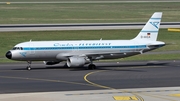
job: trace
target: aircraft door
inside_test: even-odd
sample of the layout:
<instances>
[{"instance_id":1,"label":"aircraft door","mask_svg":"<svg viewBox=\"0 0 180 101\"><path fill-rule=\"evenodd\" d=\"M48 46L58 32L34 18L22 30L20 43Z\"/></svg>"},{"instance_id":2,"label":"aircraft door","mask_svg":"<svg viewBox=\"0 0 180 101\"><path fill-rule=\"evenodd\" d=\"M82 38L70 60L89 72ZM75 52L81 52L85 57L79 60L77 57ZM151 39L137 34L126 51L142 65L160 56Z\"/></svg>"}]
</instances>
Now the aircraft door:
<instances>
[{"instance_id":1,"label":"aircraft door","mask_svg":"<svg viewBox=\"0 0 180 101\"><path fill-rule=\"evenodd\" d=\"M79 51L79 47L78 44L74 44L73 49L73 51Z\"/></svg>"},{"instance_id":2,"label":"aircraft door","mask_svg":"<svg viewBox=\"0 0 180 101\"><path fill-rule=\"evenodd\" d=\"M30 42L29 47L30 53L31 55L35 54L35 48L33 47L33 43Z\"/></svg>"}]
</instances>

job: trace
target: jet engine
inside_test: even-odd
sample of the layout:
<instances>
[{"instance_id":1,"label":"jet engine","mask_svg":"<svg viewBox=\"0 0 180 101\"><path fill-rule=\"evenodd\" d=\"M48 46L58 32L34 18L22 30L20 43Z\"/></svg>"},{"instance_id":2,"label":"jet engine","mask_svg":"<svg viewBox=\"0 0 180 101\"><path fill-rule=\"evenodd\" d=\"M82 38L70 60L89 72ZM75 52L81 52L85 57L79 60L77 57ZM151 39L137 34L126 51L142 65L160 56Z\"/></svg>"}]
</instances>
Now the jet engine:
<instances>
[{"instance_id":1,"label":"jet engine","mask_svg":"<svg viewBox=\"0 0 180 101\"><path fill-rule=\"evenodd\" d=\"M59 63L61 62L53 61L43 61L45 65L54 65Z\"/></svg>"},{"instance_id":2,"label":"jet engine","mask_svg":"<svg viewBox=\"0 0 180 101\"><path fill-rule=\"evenodd\" d=\"M69 57L67 61L67 66L70 67L79 67L84 65L90 62L86 60L85 57L73 56L75 57Z\"/></svg>"}]
</instances>

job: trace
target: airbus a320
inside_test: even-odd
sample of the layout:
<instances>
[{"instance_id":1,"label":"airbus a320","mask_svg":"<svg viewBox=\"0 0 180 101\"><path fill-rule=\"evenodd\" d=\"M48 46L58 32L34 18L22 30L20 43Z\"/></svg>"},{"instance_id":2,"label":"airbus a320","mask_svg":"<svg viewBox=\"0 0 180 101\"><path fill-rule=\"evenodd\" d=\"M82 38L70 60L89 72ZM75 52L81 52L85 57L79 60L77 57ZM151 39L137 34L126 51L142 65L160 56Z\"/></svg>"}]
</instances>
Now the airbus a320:
<instances>
[{"instance_id":1,"label":"airbus a320","mask_svg":"<svg viewBox=\"0 0 180 101\"><path fill-rule=\"evenodd\" d=\"M8 59L20 61L27 61L27 69L30 70L32 61L43 61L47 65L52 65L57 64L63 61L67 61L66 63L68 67L78 67L83 66L87 64L89 64L88 69L95 69L96 67L93 63L93 61L103 59L110 59L123 58L139 54L159 48L165 45L165 43L160 41L157 41L158 33L162 16L162 12L155 12L148 21L136 37L132 39L128 40L90 40L80 41L77 40L73 41L32 41L20 43L16 45L10 50L5 54Z\"/></svg>"}]
</instances>

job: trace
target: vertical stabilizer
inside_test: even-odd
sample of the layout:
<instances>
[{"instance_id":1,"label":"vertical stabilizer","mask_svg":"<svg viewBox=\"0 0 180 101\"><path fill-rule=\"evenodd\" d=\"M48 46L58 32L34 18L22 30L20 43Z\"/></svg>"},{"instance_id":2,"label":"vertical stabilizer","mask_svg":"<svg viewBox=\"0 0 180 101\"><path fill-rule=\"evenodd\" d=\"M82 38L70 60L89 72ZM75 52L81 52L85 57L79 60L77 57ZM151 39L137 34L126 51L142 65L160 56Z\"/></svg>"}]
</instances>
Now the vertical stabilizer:
<instances>
[{"instance_id":1,"label":"vertical stabilizer","mask_svg":"<svg viewBox=\"0 0 180 101\"><path fill-rule=\"evenodd\" d=\"M155 12L151 17L144 27L142 29L140 32L133 40L145 40L143 41L147 40L152 41L156 41L157 39L159 28L161 20L162 14L162 12Z\"/></svg>"}]
</instances>

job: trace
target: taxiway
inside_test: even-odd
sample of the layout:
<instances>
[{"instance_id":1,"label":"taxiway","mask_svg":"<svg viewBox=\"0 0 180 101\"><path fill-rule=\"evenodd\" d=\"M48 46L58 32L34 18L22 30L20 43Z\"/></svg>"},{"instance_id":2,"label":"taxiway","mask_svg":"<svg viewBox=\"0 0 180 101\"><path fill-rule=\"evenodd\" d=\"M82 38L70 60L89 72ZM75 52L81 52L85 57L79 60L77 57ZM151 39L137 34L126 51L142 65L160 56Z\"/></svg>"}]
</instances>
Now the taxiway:
<instances>
[{"instance_id":1,"label":"taxiway","mask_svg":"<svg viewBox=\"0 0 180 101\"><path fill-rule=\"evenodd\" d=\"M62 100L69 101L97 101L101 100L106 101L113 101L118 100L122 101L126 100L147 101L178 101L180 96L180 72L180 60L172 60L170 61L146 61L124 62L95 62L98 68L95 70L88 70L84 67L80 68L66 68L62 64L54 66L46 66L41 63L35 63L31 66L34 68L30 71L25 70L26 64L22 63L2 64L0 66L0 100L7 101L16 101L23 100L30 101L34 100L49 101L58 101Z\"/></svg>"},{"instance_id":2,"label":"taxiway","mask_svg":"<svg viewBox=\"0 0 180 101\"><path fill-rule=\"evenodd\" d=\"M26 64L22 63L4 64L0 64L0 85L1 89L0 92L1 94L8 93L18 93L41 92L63 91L86 90L91 90L110 89L114 89L137 88L161 87L176 87L180 85L180 61L173 60L171 61L158 61L124 62L96 62L98 69L94 70L88 70L85 68L67 68L63 67L63 64L58 65L54 66L46 66L42 63L36 63L32 64L32 70L27 72L26 68Z\"/></svg>"}]
</instances>

